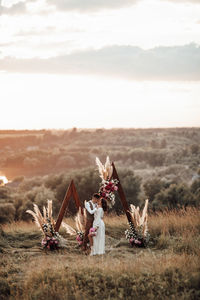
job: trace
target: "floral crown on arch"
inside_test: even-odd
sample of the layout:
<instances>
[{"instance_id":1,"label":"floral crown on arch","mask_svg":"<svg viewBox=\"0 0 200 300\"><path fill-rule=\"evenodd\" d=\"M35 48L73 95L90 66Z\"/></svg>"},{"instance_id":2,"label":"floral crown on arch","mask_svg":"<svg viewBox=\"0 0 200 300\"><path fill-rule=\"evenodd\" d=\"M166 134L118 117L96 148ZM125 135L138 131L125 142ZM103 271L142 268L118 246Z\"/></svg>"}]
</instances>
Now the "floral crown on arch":
<instances>
[{"instance_id":1,"label":"floral crown on arch","mask_svg":"<svg viewBox=\"0 0 200 300\"><path fill-rule=\"evenodd\" d=\"M100 182L100 187L98 192L102 198L103 197L107 202L109 207L112 207L115 203L115 196L114 192L118 190L118 186L117 186L119 182L117 179L113 179L112 177L113 173L113 167L110 161L109 156L107 156L106 160L105 165L103 165L98 157L96 157L96 164L97 164L100 177L102 180L101 184Z\"/></svg>"}]
</instances>

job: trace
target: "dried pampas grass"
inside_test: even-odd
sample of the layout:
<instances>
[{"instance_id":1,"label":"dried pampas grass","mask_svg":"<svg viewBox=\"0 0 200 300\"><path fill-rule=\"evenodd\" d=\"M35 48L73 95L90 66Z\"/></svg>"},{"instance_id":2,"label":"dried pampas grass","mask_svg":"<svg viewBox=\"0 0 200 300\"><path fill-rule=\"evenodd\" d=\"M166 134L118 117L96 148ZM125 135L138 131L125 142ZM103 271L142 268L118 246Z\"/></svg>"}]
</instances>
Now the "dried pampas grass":
<instances>
[{"instance_id":1,"label":"dried pampas grass","mask_svg":"<svg viewBox=\"0 0 200 300\"><path fill-rule=\"evenodd\" d=\"M109 158L109 156L107 156L106 160L105 165L103 165L98 157L96 157L96 164L97 164L100 176L103 179L101 180L106 180L104 181L111 179L113 172L113 168Z\"/></svg>"},{"instance_id":2,"label":"dried pampas grass","mask_svg":"<svg viewBox=\"0 0 200 300\"><path fill-rule=\"evenodd\" d=\"M37 204L33 204L34 210L35 211L29 210L26 211L26 212L32 215L36 224L45 235L45 233L43 227L44 224L48 223L47 219L49 219L54 226L55 222L52 216L52 200L48 200L47 204L47 208L46 209L44 205L43 208L43 216Z\"/></svg>"},{"instance_id":3,"label":"dried pampas grass","mask_svg":"<svg viewBox=\"0 0 200 300\"><path fill-rule=\"evenodd\" d=\"M140 211L139 207L136 208L135 206L131 204L130 207L130 213L132 217L133 223L136 229L136 231L138 227L142 227L143 238L144 237L145 237L148 231L148 224L147 226L148 216L147 212L148 206L148 198L145 202L145 205L142 212L142 215L140 215Z\"/></svg>"}]
</instances>

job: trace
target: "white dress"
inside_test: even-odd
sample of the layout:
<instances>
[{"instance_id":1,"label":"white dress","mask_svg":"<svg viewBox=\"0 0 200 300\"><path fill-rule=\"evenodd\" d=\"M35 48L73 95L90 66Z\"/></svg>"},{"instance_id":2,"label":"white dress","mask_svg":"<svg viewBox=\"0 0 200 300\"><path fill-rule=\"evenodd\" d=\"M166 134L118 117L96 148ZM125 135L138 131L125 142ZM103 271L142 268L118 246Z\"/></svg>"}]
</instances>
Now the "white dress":
<instances>
[{"instance_id":1,"label":"white dress","mask_svg":"<svg viewBox=\"0 0 200 300\"><path fill-rule=\"evenodd\" d=\"M102 220L104 213L103 209L100 207L95 211L94 216L93 227L98 227L96 236L93 237L93 246L91 250L91 255L97 255L104 254L105 252L105 225L103 220Z\"/></svg>"}]
</instances>

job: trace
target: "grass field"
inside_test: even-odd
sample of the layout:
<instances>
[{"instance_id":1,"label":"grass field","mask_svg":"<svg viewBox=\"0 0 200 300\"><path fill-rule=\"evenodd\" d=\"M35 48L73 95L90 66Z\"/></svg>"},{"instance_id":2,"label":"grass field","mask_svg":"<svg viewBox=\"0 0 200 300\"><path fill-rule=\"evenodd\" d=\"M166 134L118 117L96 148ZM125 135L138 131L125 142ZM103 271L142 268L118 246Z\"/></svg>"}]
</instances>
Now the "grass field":
<instances>
[{"instance_id":1,"label":"grass field","mask_svg":"<svg viewBox=\"0 0 200 300\"><path fill-rule=\"evenodd\" d=\"M13 223L2 226L0 236L1 267L0 274L0 299L94 299L198 299L200 295L199 291L200 275L199 247L200 243L200 211L195 209L187 209L187 211L182 210L178 212L172 211L149 216L149 230L151 237L149 247L145 249L131 248L124 236L124 231L127 227L127 221L125 216L118 217L114 216L105 218L106 228L106 256L90 257L84 255L77 247L75 239L61 230L61 234L68 240L67 248L54 252L46 252L40 247L41 235L34 223ZM73 220L68 218L67 222L73 225Z\"/></svg>"}]
</instances>

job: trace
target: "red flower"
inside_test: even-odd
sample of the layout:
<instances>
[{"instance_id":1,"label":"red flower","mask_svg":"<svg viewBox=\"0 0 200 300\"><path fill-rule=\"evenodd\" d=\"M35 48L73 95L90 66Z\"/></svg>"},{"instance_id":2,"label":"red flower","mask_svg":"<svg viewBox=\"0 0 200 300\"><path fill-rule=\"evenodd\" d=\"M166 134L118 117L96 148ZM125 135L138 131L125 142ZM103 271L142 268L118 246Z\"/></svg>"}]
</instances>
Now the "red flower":
<instances>
[{"instance_id":1,"label":"red flower","mask_svg":"<svg viewBox=\"0 0 200 300\"><path fill-rule=\"evenodd\" d=\"M105 188L106 190L110 190L111 188L110 184L109 186L108 184Z\"/></svg>"}]
</instances>

